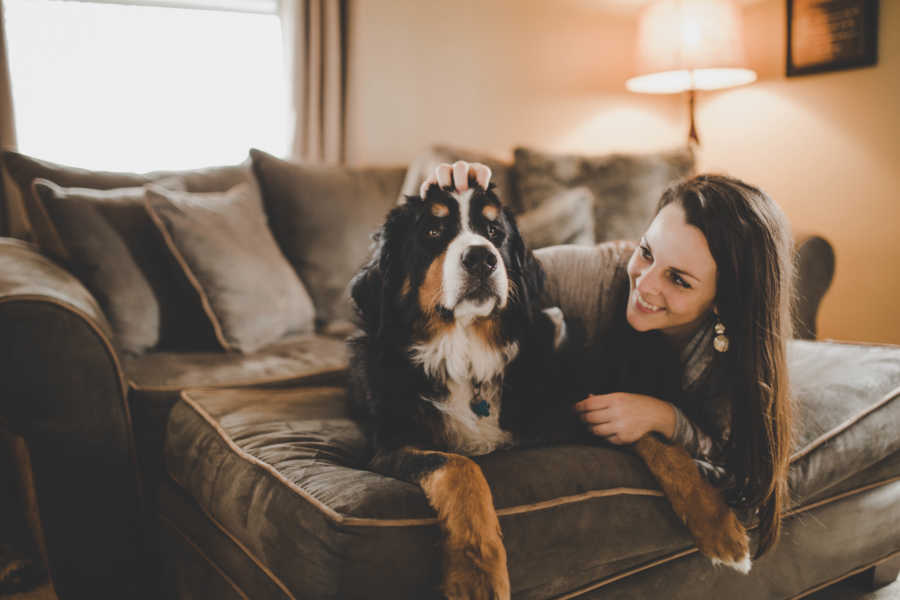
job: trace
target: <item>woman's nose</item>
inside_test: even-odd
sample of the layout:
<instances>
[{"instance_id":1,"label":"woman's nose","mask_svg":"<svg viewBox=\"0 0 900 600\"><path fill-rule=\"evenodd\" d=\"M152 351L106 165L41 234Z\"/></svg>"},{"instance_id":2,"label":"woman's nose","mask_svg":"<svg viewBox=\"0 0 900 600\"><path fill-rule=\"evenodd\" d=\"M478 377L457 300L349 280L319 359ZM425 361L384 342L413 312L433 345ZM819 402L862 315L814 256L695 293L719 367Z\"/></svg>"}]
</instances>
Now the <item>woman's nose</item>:
<instances>
[{"instance_id":1,"label":"woman's nose","mask_svg":"<svg viewBox=\"0 0 900 600\"><path fill-rule=\"evenodd\" d=\"M658 295L660 291L660 279L655 266L649 266L641 272L636 280L636 287L643 297L644 296Z\"/></svg>"}]
</instances>

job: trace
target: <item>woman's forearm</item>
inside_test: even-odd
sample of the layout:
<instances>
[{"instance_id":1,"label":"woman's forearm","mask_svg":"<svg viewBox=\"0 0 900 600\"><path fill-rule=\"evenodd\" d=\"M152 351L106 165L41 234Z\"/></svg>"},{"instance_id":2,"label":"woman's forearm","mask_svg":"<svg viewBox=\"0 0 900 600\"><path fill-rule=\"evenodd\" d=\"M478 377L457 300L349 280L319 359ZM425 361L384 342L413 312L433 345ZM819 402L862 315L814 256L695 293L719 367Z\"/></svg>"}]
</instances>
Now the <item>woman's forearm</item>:
<instances>
[{"instance_id":1,"label":"woman's forearm","mask_svg":"<svg viewBox=\"0 0 900 600\"><path fill-rule=\"evenodd\" d=\"M674 406L668 402L660 400L653 430L661 434L667 441L671 441L675 435L676 421L676 415Z\"/></svg>"}]
</instances>

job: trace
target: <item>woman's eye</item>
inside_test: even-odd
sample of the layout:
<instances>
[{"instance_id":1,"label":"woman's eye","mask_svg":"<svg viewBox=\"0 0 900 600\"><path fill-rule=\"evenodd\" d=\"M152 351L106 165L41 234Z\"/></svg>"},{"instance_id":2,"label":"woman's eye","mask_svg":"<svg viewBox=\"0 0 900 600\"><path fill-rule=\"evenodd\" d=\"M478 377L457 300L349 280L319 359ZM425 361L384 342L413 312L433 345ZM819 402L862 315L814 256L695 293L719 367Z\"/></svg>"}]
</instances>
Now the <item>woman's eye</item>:
<instances>
[{"instance_id":1,"label":"woman's eye","mask_svg":"<svg viewBox=\"0 0 900 600\"><path fill-rule=\"evenodd\" d=\"M691 287L681 276L676 273L672 273L672 279L675 284L686 289L690 289Z\"/></svg>"},{"instance_id":2,"label":"woman's eye","mask_svg":"<svg viewBox=\"0 0 900 600\"><path fill-rule=\"evenodd\" d=\"M652 254L651 254L649 249L645 246L640 246L640 248L641 256L646 260L652 260Z\"/></svg>"}]
</instances>

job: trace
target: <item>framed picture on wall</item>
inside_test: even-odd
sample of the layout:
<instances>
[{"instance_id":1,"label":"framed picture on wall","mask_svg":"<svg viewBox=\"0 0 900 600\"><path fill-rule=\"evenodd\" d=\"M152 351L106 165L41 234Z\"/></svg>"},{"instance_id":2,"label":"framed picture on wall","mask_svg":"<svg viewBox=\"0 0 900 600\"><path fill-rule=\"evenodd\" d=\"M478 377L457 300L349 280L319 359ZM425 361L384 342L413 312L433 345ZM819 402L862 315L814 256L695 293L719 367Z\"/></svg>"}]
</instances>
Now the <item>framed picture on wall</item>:
<instances>
[{"instance_id":1,"label":"framed picture on wall","mask_svg":"<svg viewBox=\"0 0 900 600\"><path fill-rule=\"evenodd\" d=\"M877 30L878 0L787 0L787 76L794 76L875 65L877 61Z\"/></svg>"}]
</instances>

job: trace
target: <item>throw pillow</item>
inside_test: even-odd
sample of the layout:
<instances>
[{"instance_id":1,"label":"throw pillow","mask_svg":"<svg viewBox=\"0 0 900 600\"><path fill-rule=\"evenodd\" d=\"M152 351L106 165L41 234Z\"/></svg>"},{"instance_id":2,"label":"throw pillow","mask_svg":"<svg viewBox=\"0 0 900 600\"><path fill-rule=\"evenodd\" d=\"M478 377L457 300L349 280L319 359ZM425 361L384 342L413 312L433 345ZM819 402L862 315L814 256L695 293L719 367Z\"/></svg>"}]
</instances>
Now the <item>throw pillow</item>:
<instances>
[{"instance_id":1,"label":"throw pillow","mask_svg":"<svg viewBox=\"0 0 900 600\"><path fill-rule=\"evenodd\" d=\"M598 242L619 239L637 240L650 221L662 192L669 183L691 174L694 163L692 152L688 149L651 154L614 154L598 156L567 154L552 154L526 148L517 148L514 152L514 170L518 196L525 210L531 210L561 190L577 186L586 186L593 193L595 234Z\"/></svg>"},{"instance_id":2,"label":"throw pillow","mask_svg":"<svg viewBox=\"0 0 900 600\"><path fill-rule=\"evenodd\" d=\"M42 248L57 256L64 254L61 240L53 232L52 224L48 222L31 191L32 180L42 178L53 182L60 186L106 190L116 188L139 187L147 183L177 177L181 179L189 192L223 191L251 178L248 164L179 171L165 171L142 173L96 171L66 166L35 158L13 151L3 151L2 162L14 185L9 198L9 214L15 214L18 220L25 219L23 223L10 223L12 233L36 241Z\"/></svg>"},{"instance_id":3,"label":"throw pillow","mask_svg":"<svg viewBox=\"0 0 900 600\"><path fill-rule=\"evenodd\" d=\"M338 319L351 320L354 315L349 298L348 283L369 256L372 235L382 225L387 212L397 204L404 170L396 168L349 168L299 164L280 159L258 150L251 150L253 167L260 185L272 230L283 252L309 290L319 319L323 324Z\"/></svg>"},{"instance_id":4,"label":"throw pillow","mask_svg":"<svg viewBox=\"0 0 900 600\"><path fill-rule=\"evenodd\" d=\"M519 231L527 246L532 249L564 244L583 245L594 245L593 199L590 190L584 187L579 187L559 192L536 208L518 215L516 219Z\"/></svg>"},{"instance_id":5,"label":"throw pillow","mask_svg":"<svg viewBox=\"0 0 900 600\"><path fill-rule=\"evenodd\" d=\"M517 196L513 179L513 169L510 163L486 154L448 146L435 145L416 157L407 170L402 189L402 195L418 195L420 186L427 176L432 174L436 166L442 163L452 164L458 160L483 163L490 167L492 172L491 181L497 185L497 193L501 200L516 213L522 212L523 208Z\"/></svg>"},{"instance_id":6,"label":"throw pillow","mask_svg":"<svg viewBox=\"0 0 900 600\"><path fill-rule=\"evenodd\" d=\"M156 346L159 342L161 322L160 306L151 284L136 262L122 235L122 231L136 231L128 223L137 211L143 210L143 188L130 188L102 191L73 188L64 189L47 180L37 179L33 184L35 197L39 198L48 220L62 245L63 256L56 256L95 297L109 320L120 348L126 352L140 353Z\"/></svg>"},{"instance_id":7,"label":"throw pillow","mask_svg":"<svg viewBox=\"0 0 900 600\"><path fill-rule=\"evenodd\" d=\"M257 186L244 182L225 192L193 193L168 190L156 185L147 185L146 205L148 212L162 234L167 246L196 290L221 345L227 350L251 352L288 334L309 332L313 330L314 312L312 301L297 276L280 251L269 229Z\"/></svg>"}]
</instances>

